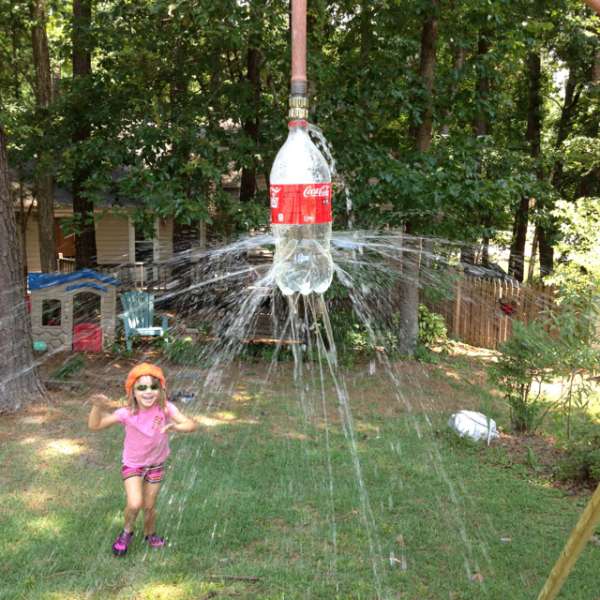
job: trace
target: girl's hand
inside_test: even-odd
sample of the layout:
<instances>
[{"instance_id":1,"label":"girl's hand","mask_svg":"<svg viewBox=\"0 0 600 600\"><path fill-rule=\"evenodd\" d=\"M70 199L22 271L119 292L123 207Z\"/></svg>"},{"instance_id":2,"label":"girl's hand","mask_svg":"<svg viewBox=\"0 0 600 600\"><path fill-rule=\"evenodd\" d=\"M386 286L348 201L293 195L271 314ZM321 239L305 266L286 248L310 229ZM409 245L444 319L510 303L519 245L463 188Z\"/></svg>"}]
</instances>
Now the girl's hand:
<instances>
[{"instance_id":1,"label":"girl's hand","mask_svg":"<svg viewBox=\"0 0 600 600\"><path fill-rule=\"evenodd\" d=\"M110 401L106 395L102 394L94 394L89 398L89 402L94 406L102 409L106 409L108 404Z\"/></svg>"}]
</instances>

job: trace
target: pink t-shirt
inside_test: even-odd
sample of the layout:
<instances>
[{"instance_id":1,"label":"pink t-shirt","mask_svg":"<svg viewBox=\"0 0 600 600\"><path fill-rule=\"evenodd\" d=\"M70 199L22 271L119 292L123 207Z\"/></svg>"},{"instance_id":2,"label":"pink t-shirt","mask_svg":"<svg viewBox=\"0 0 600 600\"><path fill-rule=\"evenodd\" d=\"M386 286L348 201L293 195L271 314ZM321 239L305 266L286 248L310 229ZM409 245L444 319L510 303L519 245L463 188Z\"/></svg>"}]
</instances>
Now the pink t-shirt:
<instances>
[{"instance_id":1,"label":"pink t-shirt","mask_svg":"<svg viewBox=\"0 0 600 600\"><path fill-rule=\"evenodd\" d=\"M122 460L124 465L131 467L140 467L157 465L163 463L170 453L168 433L161 433L161 429L167 424L173 413L174 405L166 401L166 415L158 403L147 409L141 409L133 415L128 407L117 409L114 413L125 428L125 434Z\"/></svg>"}]
</instances>

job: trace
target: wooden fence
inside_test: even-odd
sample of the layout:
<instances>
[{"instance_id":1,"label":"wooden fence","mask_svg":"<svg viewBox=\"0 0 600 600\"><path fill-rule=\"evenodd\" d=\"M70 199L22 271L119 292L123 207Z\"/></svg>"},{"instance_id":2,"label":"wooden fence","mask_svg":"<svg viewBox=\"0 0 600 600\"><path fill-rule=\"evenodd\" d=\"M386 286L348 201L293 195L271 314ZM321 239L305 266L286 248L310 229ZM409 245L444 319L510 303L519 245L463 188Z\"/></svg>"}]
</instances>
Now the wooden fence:
<instances>
[{"instance_id":1,"label":"wooden fence","mask_svg":"<svg viewBox=\"0 0 600 600\"><path fill-rule=\"evenodd\" d=\"M466 276L459 276L456 282L453 297L432 303L424 299L423 303L431 310L444 316L450 337L474 346L495 349L512 335L513 321L529 322L537 318L543 310L550 308L554 302L554 289L550 287L520 285L514 282Z\"/></svg>"}]
</instances>

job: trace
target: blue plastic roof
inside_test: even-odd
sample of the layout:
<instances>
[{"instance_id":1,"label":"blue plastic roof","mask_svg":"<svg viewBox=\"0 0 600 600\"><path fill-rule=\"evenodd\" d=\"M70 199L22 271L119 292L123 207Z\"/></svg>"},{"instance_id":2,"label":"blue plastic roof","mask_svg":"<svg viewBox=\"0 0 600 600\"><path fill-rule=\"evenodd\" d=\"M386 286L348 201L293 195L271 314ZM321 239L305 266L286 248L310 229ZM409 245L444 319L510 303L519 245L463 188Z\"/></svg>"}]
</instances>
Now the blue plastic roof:
<instances>
[{"instance_id":1,"label":"blue plastic roof","mask_svg":"<svg viewBox=\"0 0 600 600\"><path fill-rule=\"evenodd\" d=\"M82 279L93 279L102 283L115 286L121 285L117 279L102 274L90 269L84 269L70 273L29 273L28 280L29 289L32 290L48 288L66 283L78 281Z\"/></svg>"}]
</instances>

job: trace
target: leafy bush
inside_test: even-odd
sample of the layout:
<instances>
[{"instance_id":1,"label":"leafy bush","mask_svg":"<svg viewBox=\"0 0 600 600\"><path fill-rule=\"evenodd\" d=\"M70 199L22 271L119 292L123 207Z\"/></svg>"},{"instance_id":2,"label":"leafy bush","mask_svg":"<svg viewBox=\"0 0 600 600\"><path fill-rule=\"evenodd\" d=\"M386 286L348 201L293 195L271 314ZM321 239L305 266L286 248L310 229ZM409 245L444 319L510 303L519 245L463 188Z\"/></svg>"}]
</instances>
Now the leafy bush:
<instances>
[{"instance_id":1,"label":"leafy bush","mask_svg":"<svg viewBox=\"0 0 600 600\"><path fill-rule=\"evenodd\" d=\"M424 305L419 305L418 326L419 326L418 337L418 343L422 346L429 348L436 345L440 345L444 346L448 343L447 330L443 316L432 312Z\"/></svg>"},{"instance_id":2,"label":"leafy bush","mask_svg":"<svg viewBox=\"0 0 600 600\"><path fill-rule=\"evenodd\" d=\"M195 343L191 337L186 337L182 338L165 338L162 347L162 352L166 359L175 364L182 365L196 365L202 362L204 356L205 346L201 344Z\"/></svg>"},{"instance_id":3,"label":"leafy bush","mask_svg":"<svg viewBox=\"0 0 600 600\"><path fill-rule=\"evenodd\" d=\"M352 366L357 357L369 357L374 354L376 345L363 324L359 322L354 312L343 308L339 308L331 311L329 316L331 323L338 361L346 366Z\"/></svg>"},{"instance_id":4,"label":"leafy bush","mask_svg":"<svg viewBox=\"0 0 600 600\"><path fill-rule=\"evenodd\" d=\"M76 373L85 367L86 362L83 354L77 353L67 358L59 368L50 375L51 379L59 381L65 381L71 378Z\"/></svg>"},{"instance_id":5,"label":"leafy bush","mask_svg":"<svg viewBox=\"0 0 600 600\"><path fill-rule=\"evenodd\" d=\"M275 361L280 362L288 361L293 359L293 352L290 345L286 345L278 346L274 344L255 342L245 344L239 356L244 360L255 362L262 361L271 362Z\"/></svg>"},{"instance_id":6,"label":"leafy bush","mask_svg":"<svg viewBox=\"0 0 600 600\"><path fill-rule=\"evenodd\" d=\"M534 430L541 422L543 415L540 394L532 398L531 391L535 382L541 390L541 384L551 379L551 367L557 362L556 347L549 333L541 321L535 321L525 324L515 321L513 325L513 336L501 345L498 363L491 368L490 373L492 379L502 391L510 409L512 427L517 431L522 432Z\"/></svg>"},{"instance_id":7,"label":"leafy bush","mask_svg":"<svg viewBox=\"0 0 600 600\"><path fill-rule=\"evenodd\" d=\"M570 480L579 482L600 483L600 425L593 424L578 435L576 439L569 444L566 457L558 466L556 474L557 478L564 480Z\"/></svg>"},{"instance_id":8,"label":"leafy bush","mask_svg":"<svg viewBox=\"0 0 600 600\"><path fill-rule=\"evenodd\" d=\"M539 391L543 383L561 379L567 382L566 392L556 405L566 412L567 437L570 437L571 412L575 408L584 408L592 388L586 377L597 369L600 359L594 315L590 304L587 310L579 301L575 303L564 302L557 310L545 312L542 319L525 324L514 322L512 337L500 347L501 355L497 364L491 368L491 377L503 392L511 410L511 422L515 431L530 431L539 426L551 406L543 407L540 391L535 398L530 397L534 382Z\"/></svg>"}]
</instances>

